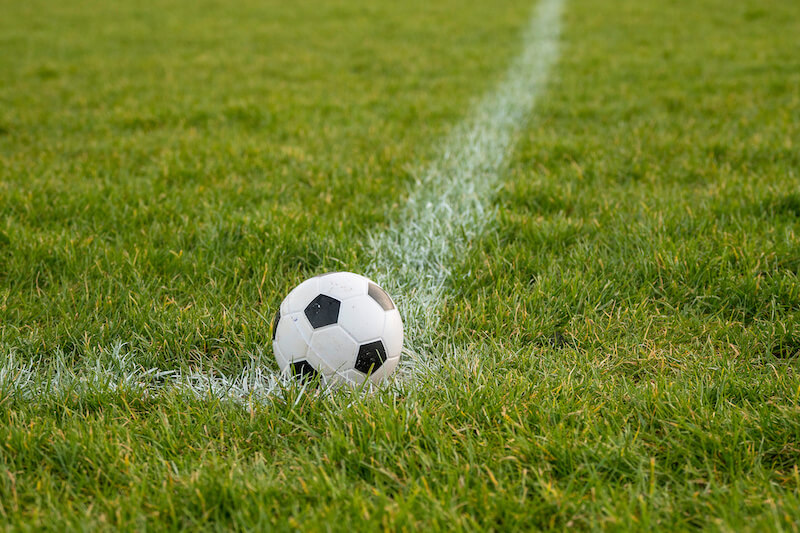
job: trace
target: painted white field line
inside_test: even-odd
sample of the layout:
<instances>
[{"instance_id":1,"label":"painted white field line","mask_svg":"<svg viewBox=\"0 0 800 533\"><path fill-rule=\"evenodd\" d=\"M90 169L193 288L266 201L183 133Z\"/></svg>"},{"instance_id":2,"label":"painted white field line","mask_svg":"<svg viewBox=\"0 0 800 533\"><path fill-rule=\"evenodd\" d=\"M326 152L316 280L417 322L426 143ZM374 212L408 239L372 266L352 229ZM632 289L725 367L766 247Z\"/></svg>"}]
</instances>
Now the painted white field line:
<instances>
[{"instance_id":1,"label":"painted white field line","mask_svg":"<svg viewBox=\"0 0 800 533\"><path fill-rule=\"evenodd\" d=\"M557 58L563 0L541 0L523 36L523 50L510 66L500 85L483 98L464 122L455 128L445 141L439 158L420 172L417 186L398 222L371 242L376 258L368 273L394 296L404 316L408 348L404 372L421 372L436 363L423 355L435 350L430 344L438 322L438 312L452 268L467 249L469 241L483 232L490 197L497 184L516 136L527 120ZM83 394L89 392L133 388L156 392L168 386L196 397L227 398L238 401L270 399L292 384L268 369L265 354L254 354L242 372L234 377L201 371L190 373L143 368L127 353L122 343L100 353L93 365L76 370L58 356L43 373L31 363L23 363L8 353L0 367L0 402L11 393L32 399L42 394ZM459 352L455 347L440 347L437 352Z\"/></svg>"},{"instance_id":2,"label":"painted white field line","mask_svg":"<svg viewBox=\"0 0 800 533\"><path fill-rule=\"evenodd\" d=\"M438 311L453 265L459 262L471 239L482 233L487 219L491 218L487 205L506 164L507 157L521 128L525 125L558 57L563 0L541 0L523 36L523 51L510 66L500 86L485 96L466 121L457 127L447 139L441 156L421 173L417 187L398 223L372 241L376 259L369 273L395 297L404 314L412 357L431 350L430 342L438 325Z\"/></svg>"},{"instance_id":3,"label":"painted white field line","mask_svg":"<svg viewBox=\"0 0 800 533\"><path fill-rule=\"evenodd\" d=\"M111 348L99 351L90 365L77 369L58 353L45 366L21 361L12 353L8 354L0 370L0 404L11 395L31 401L46 395L58 397L81 396L93 393L105 393L120 390L135 390L156 394L161 391L169 389L195 397L225 399L237 401L264 400L282 392L288 387L304 386L272 372L266 362L266 354L251 355L250 360L241 373L236 376L215 375L204 371L186 373L142 367L121 342Z\"/></svg>"}]
</instances>

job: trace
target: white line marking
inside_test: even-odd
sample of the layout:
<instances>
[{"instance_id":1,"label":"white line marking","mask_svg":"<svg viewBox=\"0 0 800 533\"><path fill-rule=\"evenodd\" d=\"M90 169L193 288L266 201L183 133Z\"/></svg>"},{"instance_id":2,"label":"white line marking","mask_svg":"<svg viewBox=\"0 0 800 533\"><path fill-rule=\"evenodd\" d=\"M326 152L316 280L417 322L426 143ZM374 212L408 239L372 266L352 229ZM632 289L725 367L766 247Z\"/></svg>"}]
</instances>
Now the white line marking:
<instances>
[{"instance_id":1,"label":"white line marking","mask_svg":"<svg viewBox=\"0 0 800 533\"><path fill-rule=\"evenodd\" d=\"M504 169L507 156L519 131L527 121L557 59L563 0L541 0L523 38L523 51L510 66L502 83L493 91L486 95L467 120L454 130L445 143L441 157L423 171L417 187L400 219L406 222L394 226L372 242L377 258L369 273L398 300L398 308L403 311L412 350L430 349L432 334L438 325L438 311L447 280L451 277L452 267L463 255L471 239L482 233L487 217L487 202Z\"/></svg>"},{"instance_id":2,"label":"white line marking","mask_svg":"<svg viewBox=\"0 0 800 533\"><path fill-rule=\"evenodd\" d=\"M406 223L394 225L371 243L378 259L369 269L371 275L395 297L404 315L407 335L412 341L408 354L413 358L404 367L421 371L434 363L420 358L416 351L429 351L433 332L438 324L438 309L454 264L466 251L469 240L482 233L487 217L487 201L501 174L514 139L527 120L557 58L563 0L541 0L523 38L523 51L510 66L503 82L483 99L465 122L458 126L446 140L440 158L424 170L401 218ZM11 352L0 367L0 403L11 394L30 399L43 394L72 394L133 388L155 393L167 387L198 397L227 398L239 401L266 400L281 393L290 383L267 369L265 354L254 355L239 376L228 377L204 372L184 373L142 368L125 353L122 343L100 354L93 365L75 370L60 357L44 367L16 360Z\"/></svg>"}]
</instances>

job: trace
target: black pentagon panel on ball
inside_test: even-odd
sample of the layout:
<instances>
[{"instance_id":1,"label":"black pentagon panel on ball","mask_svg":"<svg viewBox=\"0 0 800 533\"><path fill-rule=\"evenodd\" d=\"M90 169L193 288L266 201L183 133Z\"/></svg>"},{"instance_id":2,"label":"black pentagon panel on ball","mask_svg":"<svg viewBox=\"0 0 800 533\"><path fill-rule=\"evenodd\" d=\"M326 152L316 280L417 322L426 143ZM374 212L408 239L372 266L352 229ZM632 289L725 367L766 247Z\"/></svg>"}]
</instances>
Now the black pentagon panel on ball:
<instances>
[{"instance_id":1,"label":"black pentagon panel on ball","mask_svg":"<svg viewBox=\"0 0 800 533\"><path fill-rule=\"evenodd\" d=\"M385 347L381 341L374 342L365 344L360 346L357 358L354 366L356 370L366 374L373 372L380 368L387 358Z\"/></svg>"},{"instance_id":2,"label":"black pentagon panel on ball","mask_svg":"<svg viewBox=\"0 0 800 533\"><path fill-rule=\"evenodd\" d=\"M313 367L307 360L303 360L301 361L296 361L291 363L292 373L295 376L299 376L303 382L311 381L315 379L318 375L317 371Z\"/></svg>"},{"instance_id":3,"label":"black pentagon panel on ball","mask_svg":"<svg viewBox=\"0 0 800 533\"><path fill-rule=\"evenodd\" d=\"M277 329L279 321L281 317L280 310L278 310L275 315L273 322L272 329L272 340L274 341L276 338Z\"/></svg>"},{"instance_id":4,"label":"black pentagon panel on ball","mask_svg":"<svg viewBox=\"0 0 800 533\"><path fill-rule=\"evenodd\" d=\"M311 324L316 329L337 323L340 307L340 301L323 294L319 294L305 309L305 314Z\"/></svg>"},{"instance_id":5,"label":"black pentagon panel on ball","mask_svg":"<svg viewBox=\"0 0 800 533\"><path fill-rule=\"evenodd\" d=\"M385 311L389 311L395 308L394 304L388 294L381 288L377 285L370 282L368 290L368 295L376 301Z\"/></svg>"}]
</instances>

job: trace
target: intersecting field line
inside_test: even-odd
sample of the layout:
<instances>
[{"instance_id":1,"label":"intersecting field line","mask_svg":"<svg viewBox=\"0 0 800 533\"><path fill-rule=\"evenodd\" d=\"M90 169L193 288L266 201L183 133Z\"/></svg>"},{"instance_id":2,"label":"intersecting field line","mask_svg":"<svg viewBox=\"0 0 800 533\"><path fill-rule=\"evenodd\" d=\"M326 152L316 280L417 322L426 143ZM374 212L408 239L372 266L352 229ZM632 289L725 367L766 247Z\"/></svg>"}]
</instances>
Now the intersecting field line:
<instances>
[{"instance_id":1,"label":"intersecting field line","mask_svg":"<svg viewBox=\"0 0 800 533\"><path fill-rule=\"evenodd\" d=\"M481 234L488 218L488 202L505 168L508 155L519 132L528 119L557 59L564 0L540 0L522 39L523 50L512 63L500 84L483 98L464 122L457 126L444 141L440 157L420 172L417 184L399 221L370 242L376 259L366 273L386 288L395 298L404 316L407 344L405 367L413 372L414 366L426 362L438 349L432 344L439 321L439 310L455 265L466 251L470 241ZM10 353L0 367L0 401L9 394L33 397L43 394L139 387L159 391L169 386L199 397L229 398L237 401L267 399L286 385L285 379L265 367L265 354L255 354L239 376L228 377L201 372L186 373L141 368L119 344L108 350L106 361L97 360L94 365L76 372L63 357L57 357L47 368L44 374L31 363L19 361Z\"/></svg>"}]
</instances>

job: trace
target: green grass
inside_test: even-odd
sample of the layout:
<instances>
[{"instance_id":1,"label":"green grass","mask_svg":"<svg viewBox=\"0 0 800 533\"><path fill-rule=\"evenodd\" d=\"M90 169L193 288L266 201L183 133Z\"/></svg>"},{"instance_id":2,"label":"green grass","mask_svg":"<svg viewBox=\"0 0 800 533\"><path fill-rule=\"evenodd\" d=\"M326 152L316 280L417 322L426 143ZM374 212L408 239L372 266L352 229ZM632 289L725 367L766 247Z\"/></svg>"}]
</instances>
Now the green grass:
<instances>
[{"instance_id":1,"label":"green grass","mask_svg":"<svg viewBox=\"0 0 800 533\"><path fill-rule=\"evenodd\" d=\"M800 515L800 282L800 151L800 8L792 1L699 2L571 0L566 4L561 58L509 163L488 229L459 263L442 307L438 364L401 389L368 396L315 398L291 388L269 403L198 400L173 391L153 396L136 387L75 389L33 399L0 390L0 522L10 529L160 528L389 529L645 529L796 530ZM236 373L270 343L269 318L284 294L304 277L327 270L364 271L371 261L367 238L394 222L418 171L437 155L438 142L497 81L515 54L532 6L523 1L411 3L336 2L198 3L157 0L127 5L85 0L64 5L3 2L0 20L0 354L49 368L58 359L77 369L102 361L118 342L143 367Z\"/></svg>"}]
</instances>

